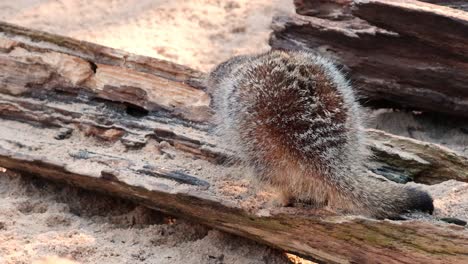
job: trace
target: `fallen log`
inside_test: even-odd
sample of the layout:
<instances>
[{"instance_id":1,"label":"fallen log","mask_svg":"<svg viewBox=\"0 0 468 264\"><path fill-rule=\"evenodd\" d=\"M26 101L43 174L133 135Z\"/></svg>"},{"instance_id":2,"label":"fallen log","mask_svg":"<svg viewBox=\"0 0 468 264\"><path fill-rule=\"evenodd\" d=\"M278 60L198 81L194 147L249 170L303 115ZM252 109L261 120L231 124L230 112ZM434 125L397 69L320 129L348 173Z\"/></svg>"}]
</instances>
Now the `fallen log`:
<instances>
[{"instance_id":1,"label":"fallen log","mask_svg":"<svg viewBox=\"0 0 468 264\"><path fill-rule=\"evenodd\" d=\"M274 18L270 45L277 49L307 49L317 51L335 59L349 74L350 78L362 97L362 101L368 105L380 107L398 107L443 113L468 117L468 43L468 13L447 7L411 0L404 1L376 0L323 0L317 1L295 0L298 13L303 15L279 16Z\"/></svg>"},{"instance_id":2,"label":"fallen log","mask_svg":"<svg viewBox=\"0 0 468 264\"><path fill-rule=\"evenodd\" d=\"M131 199L167 213L196 220L213 227L328 263L403 263L407 262L434 263L465 263L468 259L468 232L464 227L448 224L429 218L401 221L379 221L356 216L338 216L326 211L303 208L270 208L263 206L270 195L269 190L257 191L252 189L242 169L235 162L225 163L236 158L211 131L209 99L201 84L203 74L181 66L59 36L0 23L0 166L21 173L31 174ZM378 158L368 168L377 173L391 167L425 165L424 170L432 171L439 166L458 166L459 171L466 172L467 164L466 159L440 147L390 135L379 131L371 131L369 144ZM440 152L422 156L424 147ZM451 173L434 173L443 179L454 177ZM401 154L398 149L404 150L407 154Z\"/></svg>"},{"instance_id":3,"label":"fallen log","mask_svg":"<svg viewBox=\"0 0 468 264\"><path fill-rule=\"evenodd\" d=\"M465 0L421 0L419 1L435 4L445 6L453 8L460 9L466 11L468 11L468 2Z\"/></svg>"}]
</instances>

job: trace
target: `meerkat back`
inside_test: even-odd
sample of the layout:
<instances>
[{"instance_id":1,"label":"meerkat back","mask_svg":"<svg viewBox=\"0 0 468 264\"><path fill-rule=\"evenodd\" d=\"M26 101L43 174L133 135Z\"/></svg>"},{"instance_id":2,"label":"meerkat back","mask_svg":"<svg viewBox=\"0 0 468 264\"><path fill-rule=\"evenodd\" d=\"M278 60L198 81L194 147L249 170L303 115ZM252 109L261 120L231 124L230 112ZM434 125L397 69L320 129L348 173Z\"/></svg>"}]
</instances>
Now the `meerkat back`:
<instances>
[{"instance_id":1,"label":"meerkat back","mask_svg":"<svg viewBox=\"0 0 468 264\"><path fill-rule=\"evenodd\" d=\"M328 59L306 52L295 52L273 51L261 55L235 57L221 64L212 71L207 82L213 96L219 129L246 164L252 167L257 178L263 183L268 184L276 188L283 200L282 204L287 204L292 201L301 201L317 207L325 206L341 212L362 214L377 217L392 217L409 210L433 211L432 198L426 193L420 190L389 183L382 183L365 176L362 164L366 159L368 154L364 146L364 136L361 119L361 111L352 89L341 73Z\"/></svg>"}]
</instances>

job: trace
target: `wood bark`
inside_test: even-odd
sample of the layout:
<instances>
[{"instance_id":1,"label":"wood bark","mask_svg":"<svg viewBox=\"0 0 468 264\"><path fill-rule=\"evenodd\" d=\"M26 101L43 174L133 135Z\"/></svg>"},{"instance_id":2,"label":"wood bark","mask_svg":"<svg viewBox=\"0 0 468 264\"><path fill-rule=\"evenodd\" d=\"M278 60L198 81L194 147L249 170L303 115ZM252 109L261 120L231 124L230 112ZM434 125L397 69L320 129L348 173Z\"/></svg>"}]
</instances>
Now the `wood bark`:
<instances>
[{"instance_id":1,"label":"wood bark","mask_svg":"<svg viewBox=\"0 0 468 264\"><path fill-rule=\"evenodd\" d=\"M222 140L212 134L210 100L202 85L203 74L180 65L136 55L60 36L0 23L0 166L16 172L31 174L131 199L170 214L187 218L288 251L329 263L466 263L468 259L468 232L465 228L431 219L400 221L379 221L356 216L339 216L324 210L301 208L271 208L263 206L269 193L253 190L240 172L236 174L235 155L222 145ZM377 158L369 164L369 169L376 173L408 176L420 181L435 182L451 178L467 181L467 159L438 146L371 130L369 144Z\"/></svg>"},{"instance_id":2,"label":"wood bark","mask_svg":"<svg viewBox=\"0 0 468 264\"><path fill-rule=\"evenodd\" d=\"M366 104L381 107L399 107L450 114L464 117L468 115L468 13L447 7L411 0L322 0L318 1L304 0L295 0L298 15L274 17L273 32L270 39L271 47L278 49L310 49L335 59L349 76L354 86L359 92Z\"/></svg>"}]
</instances>

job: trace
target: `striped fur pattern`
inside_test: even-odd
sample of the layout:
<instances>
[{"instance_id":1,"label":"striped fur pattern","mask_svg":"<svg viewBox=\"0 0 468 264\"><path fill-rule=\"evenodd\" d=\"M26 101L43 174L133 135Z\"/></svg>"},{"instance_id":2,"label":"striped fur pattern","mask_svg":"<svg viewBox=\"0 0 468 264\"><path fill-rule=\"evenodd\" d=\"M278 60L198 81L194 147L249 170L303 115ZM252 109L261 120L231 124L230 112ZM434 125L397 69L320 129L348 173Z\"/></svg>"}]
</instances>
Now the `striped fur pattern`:
<instances>
[{"instance_id":1,"label":"striped fur pattern","mask_svg":"<svg viewBox=\"0 0 468 264\"><path fill-rule=\"evenodd\" d=\"M339 212L365 215L379 218L394 217L407 211L416 210L433 212L432 197L423 191L388 182L381 182L365 176L363 165L368 155L363 143L365 136L362 131L361 110L356 100L352 88L337 68L326 58L307 52L272 51L261 55L235 57L217 66L209 76L207 84L213 96L219 130L249 166L253 168L259 182L268 184L276 188L286 204L292 201L306 202L318 207L327 207Z\"/></svg>"}]
</instances>

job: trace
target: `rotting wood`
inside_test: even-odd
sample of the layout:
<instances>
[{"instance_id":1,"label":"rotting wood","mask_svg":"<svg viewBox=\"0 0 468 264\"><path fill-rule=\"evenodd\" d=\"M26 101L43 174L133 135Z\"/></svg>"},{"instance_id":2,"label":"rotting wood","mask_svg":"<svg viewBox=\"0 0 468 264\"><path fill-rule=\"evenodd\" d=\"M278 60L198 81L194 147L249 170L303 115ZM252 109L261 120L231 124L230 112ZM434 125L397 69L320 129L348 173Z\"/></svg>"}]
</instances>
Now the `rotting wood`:
<instances>
[{"instance_id":1,"label":"rotting wood","mask_svg":"<svg viewBox=\"0 0 468 264\"><path fill-rule=\"evenodd\" d=\"M274 18L270 45L277 49L311 49L333 58L348 72L366 105L399 107L444 113L468 117L468 22L468 13L447 7L411 0L322 0L318 1L306 0L295 0L297 11L300 15L279 16Z\"/></svg>"},{"instance_id":2,"label":"rotting wood","mask_svg":"<svg viewBox=\"0 0 468 264\"><path fill-rule=\"evenodd\" d=\"M353 216L341 217L328 212L302 208L263 208L265 194L251 190L246 182L241 179L224 161L234 159L233 154L223 147L219 139L211 133L209 98L200 85L203 74L168 62L161 62L100 46L0 23L0 166L16 171L67 182L84 188L97 190L136 200L148 206L174 215L186 217L226 231L328 263L356 263L380 261L386 263L416 262L425 263L465 263L468 259L468 232L462 227L431 220L380 221ZM379 158L370 169L377 173L380 166L397 167L424 165L414 174L416 179L422 179L421 171L430 171L439 166L466 168L466 160L450 151L445 156L434 152L447 150L436 146L390 135L377 131L371 131L369 144ZM443 170L430 177L454 178ZM424 156L423 148L434 149L433 155ZM395 155L395 149L406 150L408 155Z\"/></svg>"}]
</instances>

